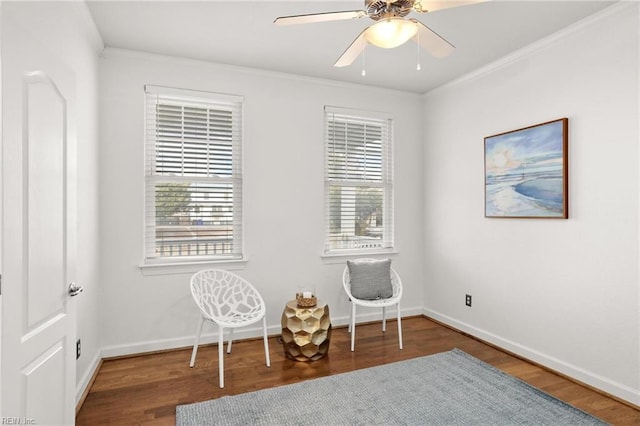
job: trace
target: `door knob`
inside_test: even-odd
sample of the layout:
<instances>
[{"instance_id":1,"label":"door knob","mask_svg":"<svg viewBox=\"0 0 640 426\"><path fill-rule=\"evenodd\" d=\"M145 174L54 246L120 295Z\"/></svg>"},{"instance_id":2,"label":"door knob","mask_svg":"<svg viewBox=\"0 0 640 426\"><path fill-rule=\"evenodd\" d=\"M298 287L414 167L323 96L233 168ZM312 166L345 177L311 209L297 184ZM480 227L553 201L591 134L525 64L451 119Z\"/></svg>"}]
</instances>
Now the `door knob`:
<instances>
[{"instance_id":1,"label":"door knob","mask_svg":"<svg viewBox=\"0 0 640 426\"><path fill-rule=\"evenodd\" d=\"M78 286L75 282L71 282L68 289L69 296L73 297L78 295L79 293L83 292L83 288L82 286Z\"/></svg>"}]
</instances>

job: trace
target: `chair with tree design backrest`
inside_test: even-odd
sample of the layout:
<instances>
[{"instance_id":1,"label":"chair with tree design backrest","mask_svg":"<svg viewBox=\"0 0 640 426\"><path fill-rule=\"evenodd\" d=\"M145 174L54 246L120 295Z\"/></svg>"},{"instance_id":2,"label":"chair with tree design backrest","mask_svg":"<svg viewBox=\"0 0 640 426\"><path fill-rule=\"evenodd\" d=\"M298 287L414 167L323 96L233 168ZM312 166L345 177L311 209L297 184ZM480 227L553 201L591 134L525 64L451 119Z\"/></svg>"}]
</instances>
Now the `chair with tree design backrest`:
<instances>
[{"instance_id":1,"label":"chair with tree design backrest","mask_svg":"<svg viewBox=\"0 0 640 426\"><path fill-rule=\"evenodd\" d=\"M198 323L194 345L190 362L190 367L194 367L200 337L205 321L210 321L218 325L219 387L224 388L224 328L230 328L228 342L227 353L231 352L233 333L233 329L250 325L262 320L266 365L270 368L270 361L266 321L266 307L263 299L257 290L247 281L234 273L222 270L211 269L197 272L191 277L191 293L201 312L201 317Z\"/></svg>"}]
</instances>

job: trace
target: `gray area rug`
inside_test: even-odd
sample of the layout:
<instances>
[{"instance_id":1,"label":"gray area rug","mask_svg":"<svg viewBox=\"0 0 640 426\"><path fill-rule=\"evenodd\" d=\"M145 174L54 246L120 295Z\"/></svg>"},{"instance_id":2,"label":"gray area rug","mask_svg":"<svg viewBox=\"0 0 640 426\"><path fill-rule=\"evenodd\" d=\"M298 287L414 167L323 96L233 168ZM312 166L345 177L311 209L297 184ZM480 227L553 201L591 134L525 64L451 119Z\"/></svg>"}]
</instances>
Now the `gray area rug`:
<instances>
[{"instance_id":1,"label":"gray area rug","mask_svg":"<svg viewBox=\"0 0 640 426\"><path fill-rule=\"evenodd\" d=\"M602 421L557 399L518 379L514 378L458 349L447 352L278 387L176 407L176 425L433 425L606 425Z\"/></svg>"}]
</instances>

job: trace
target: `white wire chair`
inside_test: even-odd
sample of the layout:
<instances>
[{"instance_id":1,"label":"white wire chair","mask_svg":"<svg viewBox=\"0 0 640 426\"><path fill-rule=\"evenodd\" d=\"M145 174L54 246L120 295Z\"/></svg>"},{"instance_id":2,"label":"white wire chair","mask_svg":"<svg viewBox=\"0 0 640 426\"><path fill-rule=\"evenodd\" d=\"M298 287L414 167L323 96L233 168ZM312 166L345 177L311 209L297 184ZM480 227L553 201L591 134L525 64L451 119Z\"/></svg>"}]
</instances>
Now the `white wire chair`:
<instances>
[{"instance_id":1,"label":"white wire chair","mask_svg":"<svg viewBox=\"0 0 640 426\"><path fill-rule=\"evenodd\" d=\"M395 305L397 313L397 324L398 330L399 348L403 350L403 342L400 309L399 304L403 294L402 282L396 271L390 267L392 290L393 288L392 296L388 298L371 300L365 299L359 299L354 297L351 292L351 284L348 264L343 271L343 285L344 289L347 294L352 306L348 330L351 334L351 351L354 351L355 345L355 328L356 306L375 308L382 308L382 331L386 332L386 307ZM375 261L375 259L362 258L354 261L359 262Z\"/></svg>"},{"instance_id":2,"label":"white wire chair","mask_svg":"<svg viewBox=\"0 0 640 426\"><path fill-rule=\"evenodd\" d=\"M222 270L211 269L197 272L191 278L191 289L192 295L201 312L201 318L198 323L194 345L190 362L190 367L194 366L201 333L205 321L210 321L218 325L219 387L224 388L224 328L230 328L227 350L227 354L231 352L233 333L234 328L247 326L262 320L266 365L270 368L270 361L266 321L266 307L263 299L257 290L247 281L234 273Z\"/></svg>"}]
</instances>

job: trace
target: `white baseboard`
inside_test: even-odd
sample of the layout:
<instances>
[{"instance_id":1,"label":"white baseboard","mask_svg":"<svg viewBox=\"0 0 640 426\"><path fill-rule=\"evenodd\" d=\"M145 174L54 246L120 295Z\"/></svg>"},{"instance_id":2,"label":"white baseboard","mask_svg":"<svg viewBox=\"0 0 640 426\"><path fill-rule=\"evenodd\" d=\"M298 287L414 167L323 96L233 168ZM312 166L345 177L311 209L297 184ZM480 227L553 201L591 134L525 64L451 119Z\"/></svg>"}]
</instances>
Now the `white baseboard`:
<instances>
[{"instance_id":1,"label":"white baseboard","mask_svg":"<svg viewBox=\"0 0 640 426\"><path fill-rule=\"evenodd\" d=\"M102 358L101 353L99 350L91 361L88 368L82 376L80 380L76 385L76 391L75 400L76 406L80 402L83 395L87 388L91 383L93 377L100 365Z\"/></svg>"},{"instance_id":2,"label":"white baseboard","mask_svg":"<svg viewBox=\"0 0 640 426\"><path fill-rule=\"evenodd\" d=\"M507 339L435 311L425 308L422 314L485 341L553 370L635 405L640 405L640 390L614 381L533 349Z\"/></svg>"},{"instance_id":3,"label":"white baseboard","mask_svg":"<svg viewBox=\"0 0 640 426\"><path fill-rule=\"evenodd\" d=\"M175 338L152 340L127 344L107 346L102 349L102 357L107 358L139 354L158 351L183 348L192 347L194 343L194 335ZM234 330L234 341L238 340L258 337L262 336L262 326L256 327L247 327ZM200 340L200 344L208 344L217 342L217 332L216 327L207 322L204 326ZM281 334L281 328L274 326L268 326L267 331L268 335ZM225 332L225 338L228 333Z\"/></svg>"},{"instance_id":4,"label":"white baseboard","mask_svg":"<svg viewBox=\"0 0 640 426\"><path fill-rule=\"evenodd\" d=\"M139 354L143 353L188 347L191 347L194 343L194 335L175 338L154 340L103 347L101 352L102 358L106 358ZM262 329L259 325L253 327L241 328L234 331L234 340L254 338L262 336ZM381 320L381 309L366 309L358 309L356 323ZM217 343L217 330L211 324L205 323L202 335L200 341L201 344ZM401 308L401 312L402 316L408 316L423 315L422 308L415 307L406 309ZM349 320L349 316L331 317L332 326L343 326L348 325ZM267 329L268 335L277 335L281 334L282 330L280 325L270 325ZM387 318L391 319L395 318L395 312L392 307L387 310Z\"/></svg>"},{"instance_id":5,"label":"white baseboard","mask_svg":"<svg viewBox=\"0 0 640 426\"><path fill-rule=\"evenodd\" d=\"M377 321L381 321L382 317L381 308L368 308L358 307L356 311L356 325L359 323ZM405 309L401 307L401 317L405 317L423 315L423 309L418 307ZM332 318L332 325L337 326L346 326L349 322L349 316L342 316L335 319ZM386 314L387 320L394 320L396 317L395 309L392 307L387 309Z\"/></svg>"}]
</instances>

